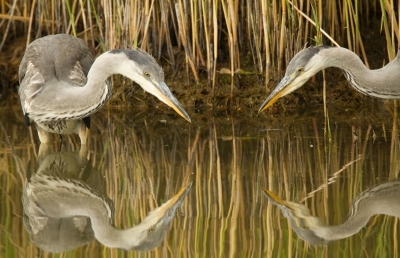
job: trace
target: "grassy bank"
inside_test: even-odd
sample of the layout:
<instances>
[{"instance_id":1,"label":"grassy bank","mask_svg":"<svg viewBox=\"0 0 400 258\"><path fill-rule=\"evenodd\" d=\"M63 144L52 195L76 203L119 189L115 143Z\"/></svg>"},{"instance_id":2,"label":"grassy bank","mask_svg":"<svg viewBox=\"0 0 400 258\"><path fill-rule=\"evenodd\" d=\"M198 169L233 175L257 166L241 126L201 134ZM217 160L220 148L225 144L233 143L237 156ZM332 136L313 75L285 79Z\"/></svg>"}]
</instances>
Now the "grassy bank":
<instances>
[{"instance_id":1,"label":"grassy bank","mask_svg":"<svg viewBox=\"0 0 400 258\"><path fill-rule=\"evenodd\" d=\"M274 80L279 80L289 60L304 46L323 44L344 46L354 51L361 56L366 65L370 63L365 50L371 43L368 38L369 30L374 30L386 39L386 46L377 46L380 52L386 48L386 60L394 58L399 35L398 20L395 14L399 6L395 6L394 1L384 0L361 1L357 0L340 1L288 0L255 1L209 0L198 1L186 0L149 0L132 2L117 0L75 0L55 1L1 0L0 5L0 34L3 35L0 47L2 58L0 65L4 67L2 77L3 85L15 86L17 82L15 74L17 66L26 46L35 39L49 34L62 33L73 34L87 41L93 53L97 55L109 49L122 48L141 47L157 58L168 72L168 79L175 80L184 76L184 87L199 87L212 97L222 86L231 98L235 93L235 88L248 90L250 85L261 85L259 91L269 90L275 86Z\"/></svg>"}]
</instances>

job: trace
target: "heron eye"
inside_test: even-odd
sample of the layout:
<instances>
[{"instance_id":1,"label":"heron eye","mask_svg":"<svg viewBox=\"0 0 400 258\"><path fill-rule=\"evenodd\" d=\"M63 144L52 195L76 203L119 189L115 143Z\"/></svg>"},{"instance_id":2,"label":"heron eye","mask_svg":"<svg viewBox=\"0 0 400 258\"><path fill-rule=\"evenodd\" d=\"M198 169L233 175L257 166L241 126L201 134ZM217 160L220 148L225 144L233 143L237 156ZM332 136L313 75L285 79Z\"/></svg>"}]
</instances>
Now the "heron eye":
<instances>
[{"instance_id":1,"label":"heron eye","mask_svg":"<svg viewBox=\"0 0 400 258\"><path fill-rule=\"evenodd\" d=\"M300 68L298 68L297 72L302 73L300 72L304 72L304 68L302 67Z\"/></svg>"},{"instance_id":2,"label":"heron eye","mask_svg":"<svg viewBox=\"0 0 400 258\"><path fill-rule=\"evenodd\" d=\"M151 228L149 229L149 233L151 233L155 231L153 230L155 229Z\"/></svg>"},{"instance_id":3,"label":"heron eye","mask_svg":"<svg viewBox=\"0 0 400 258\"><path fill-rule=\"evenodd\" d=\"M146 72L143 74L147 77L150 77L150 73Z\"/></svg>"}]
</instances>

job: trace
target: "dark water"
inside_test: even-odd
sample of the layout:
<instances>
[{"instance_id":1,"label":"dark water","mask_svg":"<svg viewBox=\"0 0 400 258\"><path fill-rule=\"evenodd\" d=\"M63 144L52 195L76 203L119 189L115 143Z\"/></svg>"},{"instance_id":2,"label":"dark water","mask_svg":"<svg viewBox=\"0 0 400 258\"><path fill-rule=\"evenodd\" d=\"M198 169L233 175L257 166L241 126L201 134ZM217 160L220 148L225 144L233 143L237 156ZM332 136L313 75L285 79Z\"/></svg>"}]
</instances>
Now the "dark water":
<instances>
[{"instance_id":1,"label":"dark water","mask_svg":"<svg viewBox=\"0 0 400 258\"><path fill-rule=\"evenodd\" d=\"M55 256L70 257L314 257L398 257L400 202L398 185L396 181L399 171L399 140L397 112L391 102L385 105L381 102L375 111L365 110L347 114L331 114L325 123L322 106L318 106L313 113L269 114L247 116L242 119L240 114L215 116L212 112L199 114L189 111L193 124L185 123L164 109L156 112L145 110L133 112L106 109L94 115L88 148L80 148L78 135L63 137L62 142L39 147L35 126L31 131L24 125L20 107L2 106L0 114L0 129L1 257L22 257ZM134 232L119 239L110 225L114 219L115 228L126 229L139 225L149 213L181 192L192 181L192 185L186 197L182 195L175 215L166 226L143 229L146 243L134 248L153 248L149 251L128 251L108 246L128 246L128 242L143 233ZM165 236L151 237L165 229ZM327 227L340 224L346 220L344 227ZM392 215L374 215L381 213ZM45 216L46 212L54 215Z\"/></svg>"}]
</instances>

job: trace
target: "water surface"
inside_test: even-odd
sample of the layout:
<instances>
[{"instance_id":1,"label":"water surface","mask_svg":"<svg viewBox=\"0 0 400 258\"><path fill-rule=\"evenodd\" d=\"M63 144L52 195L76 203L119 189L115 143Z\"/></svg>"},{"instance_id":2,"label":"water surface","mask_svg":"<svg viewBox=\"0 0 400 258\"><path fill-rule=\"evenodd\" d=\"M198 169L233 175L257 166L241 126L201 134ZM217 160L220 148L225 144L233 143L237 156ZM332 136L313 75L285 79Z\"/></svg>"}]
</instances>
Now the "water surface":
<instances>
[{"instance_id":1,"label":"water surface","mask_svg":"<svg viewBox=\"0 0 400 258\"><path fill-rule=\"evenodd\" d=\"M2 106L0 114L1 128L0 132L1 236L0 257L29 257L60 256L48 250L60 252L63 257L178 257L327 257L398 257L399 220L395 216L375 215L354 235L319 245L298 235L282 212L279 202L300 204L309 209L310 217L316 217L326 225L339 225L345 220L352 204L364 192L379 184L395 181L399 172L399 141L397 112L393 111L393 105L379 102L376 111L364 110L346 114L333 113L325 119L322 106L317 106L313 112L298 112L257 115L254 111L230 115L207 112L199 114L189 109L193 124L182 121L167 110L144 110L134 111L105 109L93 116L90 139L86 149L82 149L77 135L63 137L62 144L56 143L45 148L40 147L35 127L30 131L24 124L20 106ZM192 181L192 186L170 223L165 237L159 245L150 251L129 251L108 247L97 241L86 218L74 219L70 222L58 225L71 233L79 223L81 229L74 239L64 239L61 230L48 240L33 236L24 213L22 197L27 182L38 173L41 162L53 153L72 156L64 162L72 173L64 176L79 180L115 207L114 223L117 228L126 229L139 224L149 212L167 201ZM312 229L312 219L297 219L302 230ZM263 193L263 187L280 199L276 207ZM371 207L377 214L380 208ZM400 205L392 202L394 209Z\"/></svg>"}]
</instances>

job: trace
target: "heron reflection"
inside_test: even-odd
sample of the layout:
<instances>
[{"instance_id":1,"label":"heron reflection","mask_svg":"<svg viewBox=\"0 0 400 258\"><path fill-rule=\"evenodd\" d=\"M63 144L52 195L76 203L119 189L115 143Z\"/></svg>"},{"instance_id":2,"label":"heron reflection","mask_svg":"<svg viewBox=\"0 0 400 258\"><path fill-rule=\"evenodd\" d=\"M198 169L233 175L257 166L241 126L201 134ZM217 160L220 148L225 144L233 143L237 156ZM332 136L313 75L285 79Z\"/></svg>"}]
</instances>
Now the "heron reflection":
<instances>
[{"instance_id":1,"label":"heron reflection","mask_svg":"<svg viewBox=\"0 0 400 258\"><path fill-rule=\"evenodd\" d=\"M262 189L263 193L267 196L268 200L279 208L284 216L289 220L290 227L296 232L299 237L313 245L327 244L332 241L347 238L359 232L368 222L371 217L375 215L382 214L400 218L400 180L382 183L371 187L358 195L352 202L346 219L339 225L332 226L326 224L319 218L311 215L309 208L301 204L283 200L265 188Z\"/></svg>"},{"instance_id":2,"label":"heron reflection","mask_svg":"<svg viewBox=\"0 0 400 258\"><path fill-rule=\"evenodd\" d=\"M47 252L60 252L70 250L84 245L96 239L105 246L129 250L150 250L160 245L166 235L170 222L176 214L176 210L180 206L191 187L191 183L179 191L176 195L156 209L152 210L142 222L134 227L126 229L119 229L114 226L114 202L108 198L104 192L105 187L100 173L93 168L87 160L82 160L82 152L59 152L49 154L41 159L37 170L25 181L22 199L24 211L24 224L30 235L32 243Z\"/></svg>"}]
</instances>

